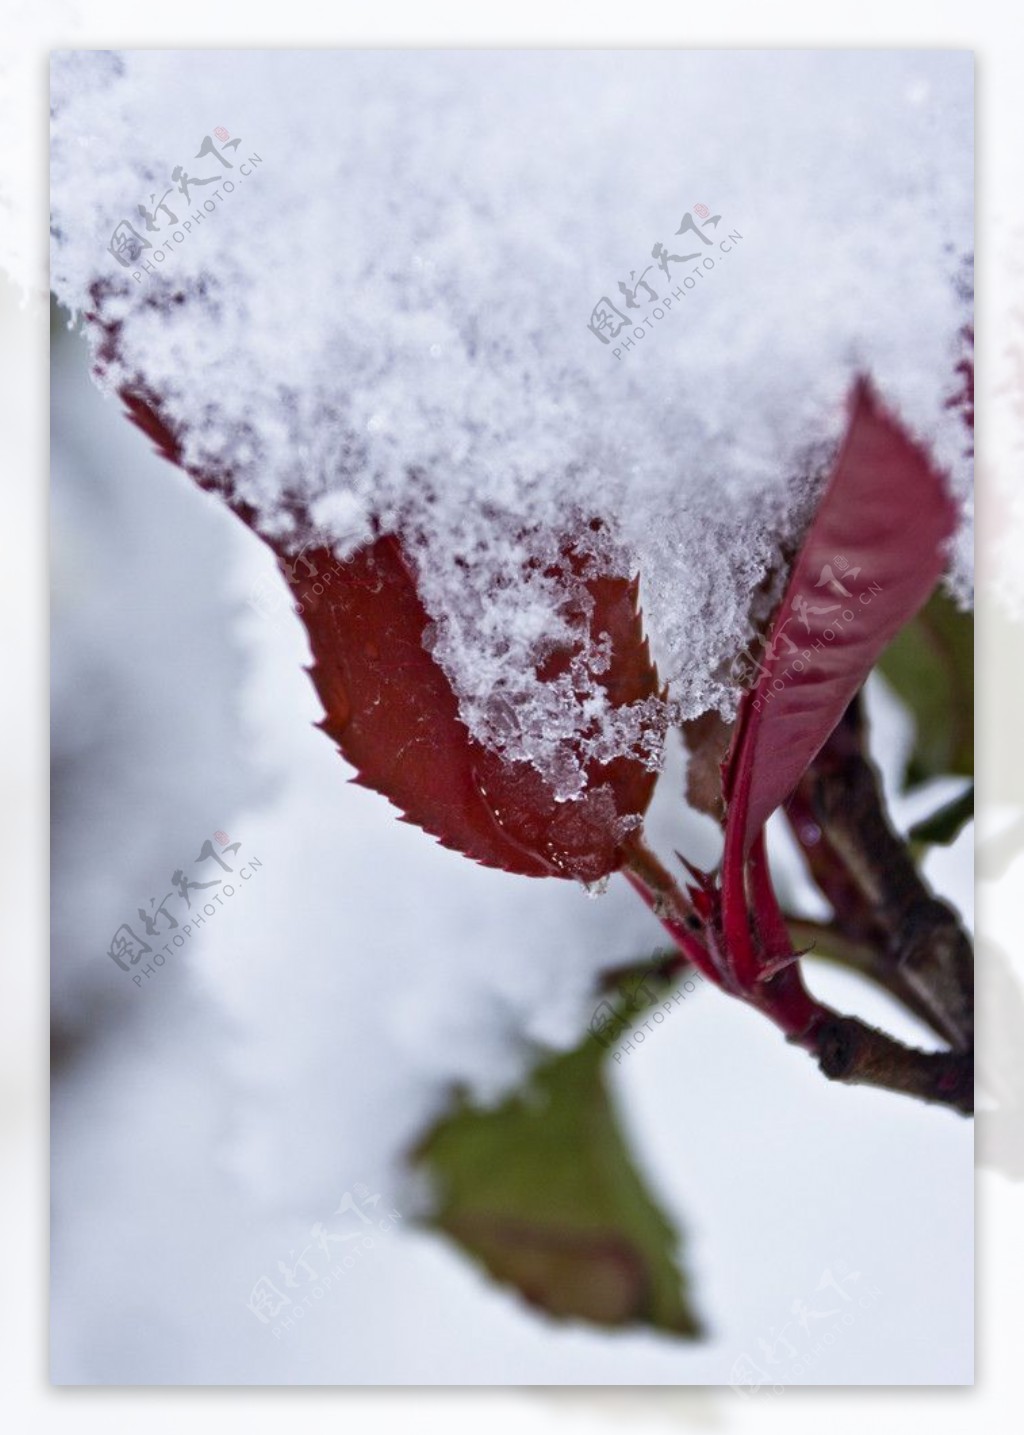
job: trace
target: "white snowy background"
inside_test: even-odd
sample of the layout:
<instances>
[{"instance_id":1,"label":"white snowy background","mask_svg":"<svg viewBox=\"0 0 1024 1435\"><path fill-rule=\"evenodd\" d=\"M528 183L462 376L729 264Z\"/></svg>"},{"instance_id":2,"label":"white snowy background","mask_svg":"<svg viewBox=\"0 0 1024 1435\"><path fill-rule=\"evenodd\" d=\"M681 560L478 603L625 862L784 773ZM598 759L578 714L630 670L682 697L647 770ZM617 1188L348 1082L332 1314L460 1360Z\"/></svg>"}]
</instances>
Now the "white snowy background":
<instances>
[{"instance_id":1,"label":"white snowy background","mask_svg":"<svg viewBox=\"0 0 1024 1435\"><path fill-rule=\"evenodd\" d=\"M971 1131L968 1123L884 1093L833 1088L758 1017L705 991L614 1072L615 1094L642 1171L683 1232L698 1308L712 1330L703 1346L550 1324L486 1281L459 1253L411 1227L415 1194L403 1183L403 1153L460 1080L485 1096L504 1090L523 1069L526 1040L568 1046L587 1024L596 972L650 950L658 931L620 882L595 902L575 887L486 873L400 824L382 799L347 784L344 764L318 731L301 626L250 601L276 579L268 552L215 502L160 459L89 382L85 340L61 332L54 350L55 783L54 1379L90 1383L726 1383L741 1353L782 1326L828 1268L844 1262L880 1291L876 1301L813 1366L811 1383L958 1383L971 1378ZM204 931L139 990L104 954L113 929L156 893L214 830L226 830L263 868ZM249 1293L358 1182L377 1190L407 1216L287 1338L275 1339L245 1307ZM640 156L600 215L620 254L678 207L685 144L669 118L650 140L664 155ZM931 104L929 126L945 124L944 85L963 97L964 58L911 56L856 84L857 118L903 95L909 117ZM836 161L810 123L835 95L807 68L815 92L776 93L793 163L832 179ZM788 385L740 370L722 334L711 389L761 394L758 423L770 430L774 397L802 413L804 374ZM655 823L699 861L715 852L710 824L678 813L681 762L673 753ZM887 1003L837 976L817 988L914 1039L921 1035ZM881 690L873 698L878 744L891 778L909 736L902 714ZM837 362L819 391L841 396L850 360L820 310L801 317ZM941 889L969 910L969 841L937 863ZM945 379L938 370L904 383L904 412L936 404ZM577 298L591 361L608 357L585 330L593 284L581 273ZM210 105L201 88L179 105L178 134ZM722 501L703 479L686 490L700 517ZM600 123L636 124L625 90ZM826 300L837 283L829 250L815 260ZM671 424L642 432L667 465ZM686 356L683 328L660 349L676 369ZM789 436L758 451L780 465ZM666 619L661 640L670 653L681 632ZM905 271L878 278L891 299ZM805 130L818 138L807 153L792 148ZM297 339L282 371L305 362ZM259 97L244 125L258 127Z\"/></svg>"}]
</instances>

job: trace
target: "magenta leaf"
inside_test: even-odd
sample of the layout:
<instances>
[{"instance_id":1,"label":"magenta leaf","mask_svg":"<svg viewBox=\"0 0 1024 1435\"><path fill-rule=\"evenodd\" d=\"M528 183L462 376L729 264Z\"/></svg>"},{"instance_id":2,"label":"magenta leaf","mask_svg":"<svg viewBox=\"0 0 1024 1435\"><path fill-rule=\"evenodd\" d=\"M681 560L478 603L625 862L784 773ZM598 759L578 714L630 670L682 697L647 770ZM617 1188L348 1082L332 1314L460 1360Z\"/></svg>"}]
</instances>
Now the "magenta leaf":
<instances>
[{"instance_id":1,"label":"magenta leaf","mask_svg":"<svg viewBox=\"0 0 1024 1435\"><path fill-rule=\"evenodd\" d=\"M728 805L725 866L741 867L769 816L789 795L827 739L887 644L928 599L947 565L946 545L958 525L958 508L930 458L880 402L866 379L859 379L852 393L848 428L827 487L805 539L782 603L773 621L758 684L744 696L725 776Z\"/></svg>"}]
</instances>

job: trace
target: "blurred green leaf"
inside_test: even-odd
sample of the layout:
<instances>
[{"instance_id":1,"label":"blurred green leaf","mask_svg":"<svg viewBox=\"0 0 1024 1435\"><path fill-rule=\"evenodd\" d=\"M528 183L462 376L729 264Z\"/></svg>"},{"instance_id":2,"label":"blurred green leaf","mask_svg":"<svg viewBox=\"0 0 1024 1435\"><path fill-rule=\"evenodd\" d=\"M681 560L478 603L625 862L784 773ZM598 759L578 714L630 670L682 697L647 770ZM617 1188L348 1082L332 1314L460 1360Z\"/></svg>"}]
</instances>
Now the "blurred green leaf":
<instances>
[{"instance_id":1,"label":"blurred green leaf","mask_svg":"<svg viewBox=\"0 0 1024 1435\"><path fill-rule=\"evenodd\" d=\"M912 826L908 833L908 840L916 847L935 845L949 845L956 839L965 824L974 818L974 787L973 782L958 796L945 804L929 816Z\"/></svg>"},{"instance_id":2,"label":"blurred green leaf","mask_svg":"<svg viewBox=\"0 0 1024 1435\"><path fill-rule=\"evenodd\" d=\"M638 1175L620 1129L601 1069L607 1052L592 1034L576 1050L541 1061L524 1089L495 1109L480 1110L461 1102L455 1113L441 1120L418 1149L416 1159L430 1174L438 1202L429 1224L448 1234L503 1284L513 1285L528 1303L557 1318L574 1318L608 1326L646 1325L690 1339L701 1334L676 1257L677 1235ZM614 1011L612 1021L624 1021L621 1011Z\"/></svg>"},{"instance_id":3,"label":"blurred green leaf","mask_svg":"<svg viewBox=\"0 0 1024 1435\"><path fill-rule=\"evenodd\" d=\"M915 741L906 772L906 784L910 788L938 775L974 776L973 684L974 644L973 614L961 612L944 592L938 589L919 614L900 632L878 662L883 675L910 709L916 724Z\"/></svg>"}]
</instances>

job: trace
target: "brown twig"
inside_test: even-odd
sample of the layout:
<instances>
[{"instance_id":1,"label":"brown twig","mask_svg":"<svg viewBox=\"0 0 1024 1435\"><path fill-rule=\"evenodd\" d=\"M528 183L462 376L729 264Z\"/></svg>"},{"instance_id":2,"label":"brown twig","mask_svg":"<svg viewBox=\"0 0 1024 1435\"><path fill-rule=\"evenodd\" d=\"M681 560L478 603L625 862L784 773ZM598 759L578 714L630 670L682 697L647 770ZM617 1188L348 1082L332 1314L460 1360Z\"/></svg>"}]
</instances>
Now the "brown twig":
<instances>
[{"instance_id":1,"label":"brown twig","mask_svg":"<svg viewBox=\"0 0 1024 1435\"><path fill-rule=\"evenodd\" d=\"M813 877L832 906L837 927L847 938L873 948L877 957L869 973L903 999L909 994L913 1008L960 1053L973 1049L973 952L954 909L935 897L919 873L906 846L889 823L879 776L865 749L863 712L858 696L815 759L787 805L787 816Z\"/></svg>"},{"instance_id":2,"label":"brown twig","mask_svg":"<svg viewBox=\"0 0 1024 1435\"><path fill-rule=\"evenodd\" d=\"M854 1017L838 1016L816 1032L815 1052L822 1072L833 1081L873 1085L913 1096L924 1101L950 1106L966 1115L973 1113L973 1054L969 1052L925 1052L910 1048Z\"/></svg>"},{"instance_id":3,"label":"brown twig","mask_svg":"<svg viewBox=\"0 0 1024 1435\"><path fill-rule=\"evenodd\" d=\"M795 948L807 955L814 956L856 972L882 988L945 1040L946 1033L928 1004L922 1001L913 987L909 985L898 967L893 966L885 953L877 943L851 938L834 923L824 923L787 915L786 921Z\"/></svg>"},{"instance_id":4,"label":"brown twig","mask_svg":"<svg viewBox=\"0 0 1024 1435\"><path fill-rule=\"evenodd\" d=\"M849 1084L868 1084L948 1106L967 1115L973 1110L973 1062L970 1052L926 1052L912 1048L854 1018L841 1015L814 998L804 987L796 959L745 989L737 988L724 953L719 913L714 921L701 920L679 884L637 835L627 846L624 873L686 956L712 980L764 1012L779 1026L790 1042L810 1052L827 1078Z\"/></svg>"}]
</instances>

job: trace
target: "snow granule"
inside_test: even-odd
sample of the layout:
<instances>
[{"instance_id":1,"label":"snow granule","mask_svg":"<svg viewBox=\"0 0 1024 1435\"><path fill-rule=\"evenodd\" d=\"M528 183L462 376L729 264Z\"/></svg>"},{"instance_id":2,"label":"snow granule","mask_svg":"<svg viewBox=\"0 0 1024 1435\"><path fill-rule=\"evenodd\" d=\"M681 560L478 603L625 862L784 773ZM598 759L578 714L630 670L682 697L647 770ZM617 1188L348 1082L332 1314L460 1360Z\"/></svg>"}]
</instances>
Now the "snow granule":
<instances>
[{"instance_id":1,"label":"snow granule","mask_svg":"<svg viewBox=\"0 0 1024 1435\"><path fill-rule=\"evenodd\" d=\"M958 52L460 52L59 52L52 62L52 286L72 313L95 310L120 327L113 352L93 334L96 375L110 390L143 385L184 428L184 458L253 509L262 533L297 550L319 529L342 558L379 532L398 531L418 570L431 650L454 684L465 720L479 739L545 771L563 798L579 791L581 759L645 749L651 766L660 760L653 704L614 711L597 680L609 659L598 634L559 684L540 684L533 673L552 645L586 632L585 588L557 563L567 541L589 531L591 570L640 574L645 621L674 719L735 705L729 664L774 596L841 432L852 376L865 370L910 430L930 445L967 514L972 465L954 395L970 305L972 234L972 56ZM969 591L970 542L966 527L951 555L951 586Z\"/></svg>"}]
</instances>

